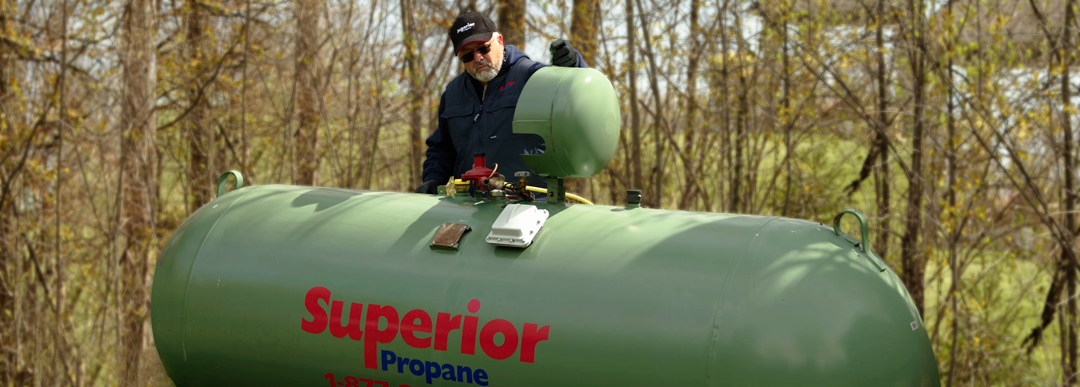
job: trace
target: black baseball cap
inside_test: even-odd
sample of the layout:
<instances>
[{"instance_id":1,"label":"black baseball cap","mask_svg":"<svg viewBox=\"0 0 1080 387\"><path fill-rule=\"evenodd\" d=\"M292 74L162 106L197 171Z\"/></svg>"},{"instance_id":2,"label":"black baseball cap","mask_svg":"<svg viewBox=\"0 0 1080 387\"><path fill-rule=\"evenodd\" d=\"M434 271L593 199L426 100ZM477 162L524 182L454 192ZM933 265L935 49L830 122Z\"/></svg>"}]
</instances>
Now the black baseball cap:
<instances>
[{"instance_id":1,"label":"black baseball cap","mask_svg":"<svg viewBox=\"0 0 1080 387\"><path fill-rule=\"evenodd\" d=\"M459 52L462 47L470 43L489 41L497 30L495 23L485 15L474 11L469 11L458 16L450 28L449 33L451 39L454 46L455 54Z\"/></svg>"}]
</instances>

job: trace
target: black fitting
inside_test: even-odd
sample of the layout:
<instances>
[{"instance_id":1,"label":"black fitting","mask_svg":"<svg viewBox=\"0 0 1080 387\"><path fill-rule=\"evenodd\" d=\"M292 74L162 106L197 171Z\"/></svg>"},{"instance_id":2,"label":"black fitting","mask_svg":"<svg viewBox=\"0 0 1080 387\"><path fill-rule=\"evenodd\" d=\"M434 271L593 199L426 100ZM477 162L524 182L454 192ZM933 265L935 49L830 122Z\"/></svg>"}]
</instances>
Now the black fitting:
<instances>
[{"instance_id":1,"label":"black fitting","mask_svg":"<svg viewBox=\"0 0 1080 387\"><path fill-rule=\"evenodd\" d=\"M634 189L630 190L627 190L626 195L626 203L629 205L637 205L641 203L642 197L642 191L638 189Z\"/></svg>"}]
</instances>

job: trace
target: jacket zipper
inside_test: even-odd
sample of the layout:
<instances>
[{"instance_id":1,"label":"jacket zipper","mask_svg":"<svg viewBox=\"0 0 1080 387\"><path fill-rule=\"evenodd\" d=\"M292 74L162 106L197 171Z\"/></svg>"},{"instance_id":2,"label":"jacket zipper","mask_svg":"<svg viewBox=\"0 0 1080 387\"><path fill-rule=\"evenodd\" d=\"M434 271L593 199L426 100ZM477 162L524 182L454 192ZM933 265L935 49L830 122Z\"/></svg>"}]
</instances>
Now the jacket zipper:
<instances>
[{"instance_id":1,"label":"jacket zipper","mask_svg":"<svg viewBox=\"0 0 1080 387\"><path fill-rule=\"evenodd\" d=\"M473 135L474 145L475 149L474 152L482 151L482 138L484 131L484 123L481 119L484 112L484 102L486 95L486 86L481 93L481 100L479 106L479 110L474 117L474 124L479 121L479 127L474 131Z\"/></svg>"}]
</instances>

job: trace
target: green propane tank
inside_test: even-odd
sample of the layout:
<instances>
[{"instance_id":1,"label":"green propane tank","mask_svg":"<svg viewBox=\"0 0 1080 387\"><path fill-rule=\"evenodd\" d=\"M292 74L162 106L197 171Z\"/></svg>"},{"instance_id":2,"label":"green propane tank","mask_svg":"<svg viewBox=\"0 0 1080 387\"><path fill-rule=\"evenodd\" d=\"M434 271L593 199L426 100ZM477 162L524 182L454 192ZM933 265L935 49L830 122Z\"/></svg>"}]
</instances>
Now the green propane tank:
<instances>
[{"instance_id":1,"label":"green propane tank","mask_svg":"<svg viewBox=\"0 0 1080 387\"><path fill-rule=\"evenodd\" d=\"M829 224L775 217L641 209L633 198L625 207L519 201L491 192L450 192L449 196L274 185L241 188L222 194L185 220L163 250L156 269L152 295L152 321L157 350L168 374L178 386L568 386L938 386L938 369L924 325L899 277L868 248L865 218L850 210L860 222L861 240L840 232L840 214ZM603 168L581 152L556 143L531 166L551 167L541 174L553 179ZM564 73L545 82L563 83L600 73L593 70L550 69ZM541 134L547 140L565 130L591 131L594 124L569 124ZM523 93L543 85L529 81Z\"/></svg>"}]
</instances>

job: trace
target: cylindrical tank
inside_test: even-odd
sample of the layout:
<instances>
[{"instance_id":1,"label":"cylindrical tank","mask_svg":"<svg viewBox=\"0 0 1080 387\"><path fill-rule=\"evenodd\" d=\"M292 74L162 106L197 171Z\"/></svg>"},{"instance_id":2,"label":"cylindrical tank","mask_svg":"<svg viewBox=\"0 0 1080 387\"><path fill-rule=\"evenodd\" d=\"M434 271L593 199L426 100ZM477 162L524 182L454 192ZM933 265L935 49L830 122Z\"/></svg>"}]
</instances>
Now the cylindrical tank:
<instances>
[{"instance_id":1,"label":"cylindrical tank","mask_svg":"<svg viewBox=\"0 0 1080 387\"><path fill-rule=\"evenodd\" d=\"M458 197L270 185L244 188L223 195L194 213L176 232L160 256L153 283L152 320L157 349L168 374L178 386L493 386L938 386L937 365L924 327L903 284L892 270L882 270L846 237L836 235L831 225L785 218L599 206L535 203L550 216L528 248L497 247L484 241L505 203ZM431 241L446 222L470 227L453 248L433 249Z\"/></svg>"}]
</instances>

